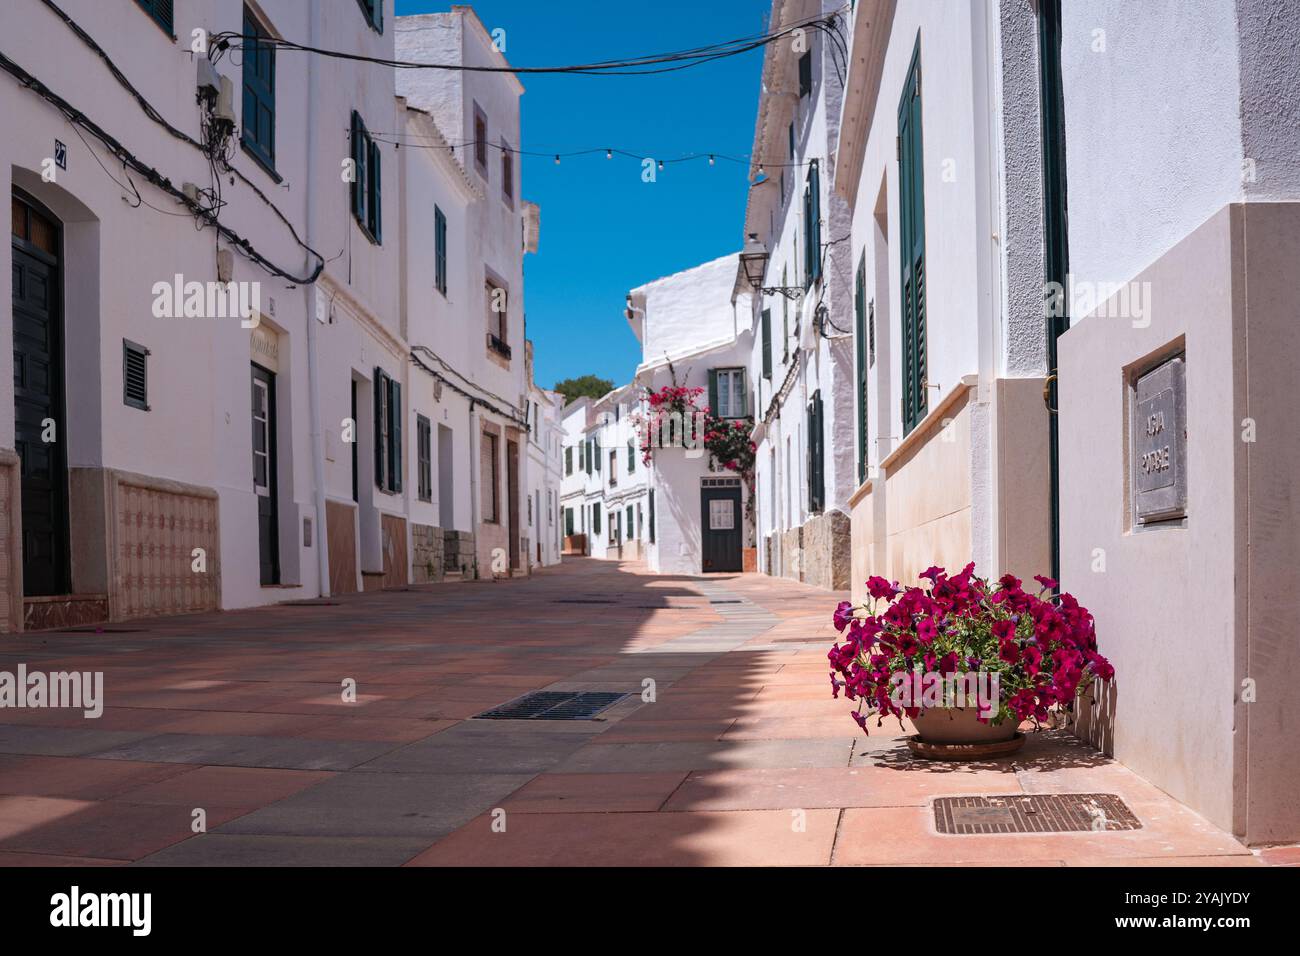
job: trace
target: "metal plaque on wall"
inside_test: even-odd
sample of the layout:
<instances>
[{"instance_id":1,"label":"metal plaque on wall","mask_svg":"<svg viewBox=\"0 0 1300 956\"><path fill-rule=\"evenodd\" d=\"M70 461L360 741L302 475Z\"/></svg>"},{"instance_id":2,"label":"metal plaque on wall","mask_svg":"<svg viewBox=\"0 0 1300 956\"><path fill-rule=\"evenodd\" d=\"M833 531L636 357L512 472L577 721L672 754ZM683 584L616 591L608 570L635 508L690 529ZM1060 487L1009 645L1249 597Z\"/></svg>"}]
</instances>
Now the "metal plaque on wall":
<instances>
[{"instance_id":1,"label":"metal plaque on wall","mask_svg":"<svg viewBox=\"0 0 1300 956\"><path fill-rule=\"evenodd\" d=\"M1130 425L1133 445L1131 463L1136 524L1143 524L1185 517L1187 499L1185 361L1181 356L1166 361L1139 378L1134 387Z\"/></svg>"}]
</instances>

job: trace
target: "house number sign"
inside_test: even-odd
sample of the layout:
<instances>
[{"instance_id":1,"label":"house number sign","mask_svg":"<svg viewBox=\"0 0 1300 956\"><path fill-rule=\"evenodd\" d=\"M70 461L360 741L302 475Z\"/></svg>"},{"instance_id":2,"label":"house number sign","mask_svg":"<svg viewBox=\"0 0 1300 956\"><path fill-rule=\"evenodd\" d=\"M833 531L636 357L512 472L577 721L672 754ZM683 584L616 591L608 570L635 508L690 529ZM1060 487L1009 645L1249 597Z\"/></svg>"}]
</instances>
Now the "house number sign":
<instances>
[{"instance_id":1,"label":"house number sign","mask_svg":"<svg viewBox=\"0 0 1300 956\"><path fill-rule=\"evenodd\" d=\"M1132 483L1136 523L1141 524L1180 518L1186 514L1187 487L1186 478L1186 430L1185 361L1182 356L1164 362L1138 379L1134 387L1130 427L1134 451L1131 457Z\"/></svg>"}]
</instances>

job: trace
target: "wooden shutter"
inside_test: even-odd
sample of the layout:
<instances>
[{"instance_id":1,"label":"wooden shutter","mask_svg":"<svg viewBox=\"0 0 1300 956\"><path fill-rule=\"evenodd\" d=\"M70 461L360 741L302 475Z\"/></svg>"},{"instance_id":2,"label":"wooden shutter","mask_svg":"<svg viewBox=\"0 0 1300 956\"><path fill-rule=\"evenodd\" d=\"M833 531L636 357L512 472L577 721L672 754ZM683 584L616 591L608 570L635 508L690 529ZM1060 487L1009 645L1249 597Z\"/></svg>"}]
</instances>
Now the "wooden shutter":
<instances>
[{"instance_id":1,"label":"wooden shutter","mask_svg":"<svg viewBox=\"0 0 1300 956\"><path fill-rule=\"evenodd\" d=\"M769 309L763 309L761 315L762 359L762 373L764 378L771 379L772 373L773 361L771 343L771 318Z\"/></svg>"},{"instance_id":2,"label":"wooden shutter","mask_svg":"<svg viewBox=\"0 0 1300 956\"><path fill-rule=\"evenodd\" d=\"M388 410L390 425L389 429L390 461L389 490L400 494L403 486L403 454L402 427L403 415L400 382L390 378Z\"/></svg>"},{"instance_id":3,"label":"wooden shutter","mask_svg":"<svg viewBox=\"0 0 1300 956\"><path fill-rule=\"evenodd\" d=\"M868 346L866 323L866 275L864 250L856 273L854 305L855 313L855 331L858 395L857 408L858 464L857 472L859 484L865 480L868 455L868 390L867 386Z\"/></svg>"},{"instance_id":4,"label":"wooden shutter","mask_svg":"<svg viewBox=\"0 0 1300 956\"><path fill-rule=\"evenodd\" d=\"M147 357L150 351L124 339L123 344L123 392L124 404L146 411L150 410L147 399Z\"/></svg>"},{"instance_id":5,"label":"wooden shutter","mask_svg":"<svg viewBox=\"0 0 1300 956\"><path fill-rule=\"evenodd\" d=\"M806 202L805 241L806 274L805 287L810 287L821 275L820 187L819 161L813 160L810 165L807 181Z\"/></svg>"},{"instance_id":6,"label":"wooden shutter","mask_svg":"<svg viewBox=\"0 0 1300 956\"><path fill-rule=\"evenodd\" d=\"M824 505L824 449L822 419L822 402L819 389L814 394L807 411L807 467L809 512L822 512Z\"/></svg>"},{"instance_id":7,"label":"wooden shutter","mask_svg":"<svg viewBox=\"0 0 1300 956\"><path fill-rule=\"evenodd\" d=\"M721 410L719 406L718 371L715 369L710 369L708 373L708 398L710 410L713 416L717 417L721 417Z\"/></svg>"},{"instance_id":8,"label":"wooden shutter","mask_svg":"<svg viewBox=\"0 0 1300 956\"><path fill-rule=\"evenodd\" d=\"M374 437L375 479L376 485L382 489L386 487L386 476L387 456L386 443L384 438L386 421L388 392L387 384L388 378L381 368L375 367L372 383L374 398Z\"/></svg>"},{"instance_id":9,"label":"wooden shutter","mask_svg":"<svg viewBox=\"0 0 1300 956\"><path fill-rule=\"evenodd\" d=\"M445 215L439 207L435 206L435 285L438 290L445 294L447 290L447 223Z\"/></svg>"},{"instance_id":10,"label":"wooden shutter","mask_svg":"<svg viewBox=\"0 0 1300 956\"><path fill-rule=\"evenodd\" d=\"M649 542L655 544L655 490L650 488L648 496Z\"/></svg>"},{"instance_id":11,"label":"wooden shutter","mask_svg":"<svg viewBox=\"0 0 1300 956\"><path fill-rule=\"evenodd\" d=\"M900 170L900 243L903 357L903 382L902 413L904 433L910 432L925 416L927 409L927 321L925 295L924 190L921 108L921 72L919 38L900 103L898 143Z\"/></svg>"},{"instance_id":12,"label":"wooden shutter","mask_svg":"<svg viewBox=\"0 0 1300 956\"><path fill-rule=\"evenodd\" d=\"M371 179L369 199L370 208L369 215L370 231L376 243L382 243L382 159L380 145L372 141L367 134L366 139L370 163L369 171Z\"/></svg>"},{"instance_id":13,"label":"wooden shutter","mask_svg":"<svg viewBox=\"0 0 1300 956\"><path fill-rule=\"evenodd\" d=\"M353 178L351 185L352 212L357 221L364 225L366 221L366 203L368 154L364 136L364 125L358 113L353 111L351 117L351 142L352 152L351 157L354 163Z\"/></svg>"},{"instance_id":14,"label":"wooden shutter","mask_svg":"<svg viewBox=\"0 0 1300 956\"><path fill-rule=\"evenodd\" d=\"M810 94L812 90L812 53L809 51L802 54L798 62L798 70L799 96L802 97Z\"/></svg>"}]
</instances>

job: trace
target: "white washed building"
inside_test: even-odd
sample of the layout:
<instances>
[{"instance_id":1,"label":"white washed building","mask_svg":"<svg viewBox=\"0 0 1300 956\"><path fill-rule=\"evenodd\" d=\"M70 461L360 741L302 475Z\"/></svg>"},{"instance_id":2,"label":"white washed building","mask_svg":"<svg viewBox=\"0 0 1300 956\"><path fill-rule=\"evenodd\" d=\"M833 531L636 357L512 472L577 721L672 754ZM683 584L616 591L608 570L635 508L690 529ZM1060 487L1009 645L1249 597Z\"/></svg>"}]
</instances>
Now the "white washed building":
<instances>
[{"instance_id":1,"label":"white washed building","mask_svg":"<svg viewBox=\"0 0 1300 956\"><path fill-rule=\"evenodd\" d=\"M646 393L670 385L701 388L700 406L709 405L719 417L745 420L751 415L753 400L748 368L753 349L749 295L735 291L737 256L732 254L630 290L626 317L642 346L643 358L633 380ZM672 574L753 570L754 530L750 515L749 493L736 473L715 466L694 429L686 429L687 446L654 448L646 498L645 554L650 571Z\"/></svg>"},{"instance_id":2,"label":"white washed building","mask_svg":"<svg viewBox=\"0 0 1300 956\"><path fill-rule=\"evenodd\" d=\"M1095 614L1100 646L1118 675L1092 711L1086 733L1132 769L1250 845L1300 841L1300 747L1297 743L1300 593L1295 544L1300 539L1300 432L1296 427L1296 276L1300 268L1300 76L1300 4L1247 0L1234 4L1136 4L1099 0L1089 4L1062 3L1048 24L1046 50L1059 67L1061 155L1054 156L1060 206L1068 205L1068 232L1062 236L1072 289L1059 341L1061 583Z\"/></svg>"},{"instance_id":3,"label":"white washed building","mask_svg":"<svg viewBox=\"0 0 1300 956\"><path fill-rule=\"evenodd\" d=\"M745 216L745 251L736 288L750 293L757 284L766 291L753 297L754 351L749 365L755 386L758 560L760 570L829 588L847 588L849 577L849 499L856 486L852 406L854 379L851 316L851 265L847 203L831 189L842 92L838 54L822 33L811 28L766 48L751 165L751 184ZM769 23L775 31L843 6L831 0L774 0Z\"/></svg>"},{"instance_id":4,"label":"white washed building","mask_svg":"<svg viewBox=\"0 0 1300 956\"><path fill-rule=\"evenodd\" d=\"M530 546L527 550L529 566L552 566L560 562L562 527L559 514L562 473L562 455L563 435L561 418L564 401L560 394L539 387L533 379L532 370L533 345L531 341L527 343L529 391L528 411L529 429L525 474L527 525Z\"/></svg>"},{"instance_id":5,"label":"white washed building","mask_svg":"<svg viewBox=\"0 0 1300 956\"><path fill-rule=\"evenodd\" d=\"M426 365L415 386L431 399L440 379L445 399L453 381L463 393L436 416L452 430L452 486L469 477L469 521L452 514L457 536L444 538L447 566L475 576L527 573L528 532L525 470L530 380L527 371L523 300L523 256L537 247L538 207L522 200L518 159L512 151L520 146L519 99L524 89L513 73L442 70L400 70L397 88L409 107L426 112L438 130L404 140L410 152L447 152L463 169L478 197L465 205L460 233L450 233L444 243L453 259L446 264L447 292L437 288L437 257L427 239L411 246L411 254L422 257L408 275L431 298L444 323L427 342L412 343L414 355ZM472 9L458 5L451 12L399 18L395 29L397 54L401 59L500 67L508 66ZM437 208L411 203L406 215L420 221L420 229L438 228ZM455 430L463 433L458 456Z\"/></svg>"},{"instance_id":6,"label":"white washed building","mask_svg":"<svg viewBox=\"0 0 1300 956\"><path fill-rule=\"evenodd\" d=\"M1025 579L1050 572L1049 422L1042 392L1048 369L1042 303L1044 264L1039 139L1039 87L1034 52L1038 24L1032 5L1018 2L943 4L861 0L850 19L850 61L838 134L833 188L851 212L852 309L835 315L836 325L854 330L853 396L841 408L855 417L851 443L861 478L851 498L853 555L851 581L856 598L872 573L911 584L930 564L958 568L973 560L979 573L994 576L1009 570Z\"/></svg>"},{"instance_id":7,"label":"white washed building","mask_svg":"<svg viewBox=\"0 0 1300 956\"><path fill-rule=\"evenodd\" d=\"M523 359L522 255L537 238L537 208L520 200L517 174L497 150L489 167L470 149L397 149L399 144L518 140L518 83L511 74L442 74L399 101L392 69L378 64L277 51L239 36L282 37L379 60L395 56L395 23L389 1L320 5L274 0L186 0L112 4L66 0L67 24L40 2L0 6L0 104L9 134L0 141L0 167L9 177L13 224L0 293L13 303L3 321L15 344L15 376L2 393L13 408L13 427L0 425L0 566L0 627L9 630L265 603L403 584L488 565L495 550L521 572L528 383ZM452 36L438 57L500 63L471 10L414 23L412 37ZM191 56L193 40L225 33L235 41ZM218 295L244 290L252 315L235 314ZM494 118L490 132L466 117L476 102ZM502 313L489 312L488 282L504 290ZM214 174L203 145L216 139L224 156ZM484 467L482 435L496 436L492 470ZM495 501L497 521L483 516L484 501Z\"/></svg>"}]
</instances>

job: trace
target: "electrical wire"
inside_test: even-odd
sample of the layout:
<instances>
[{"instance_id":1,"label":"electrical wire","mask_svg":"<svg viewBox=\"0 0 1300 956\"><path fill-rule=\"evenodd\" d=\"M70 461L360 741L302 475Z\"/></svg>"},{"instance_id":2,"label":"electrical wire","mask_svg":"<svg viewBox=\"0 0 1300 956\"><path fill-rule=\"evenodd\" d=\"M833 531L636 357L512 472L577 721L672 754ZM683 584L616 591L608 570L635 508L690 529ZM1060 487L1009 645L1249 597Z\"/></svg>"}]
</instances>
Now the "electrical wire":
<instances>
[{"instance_id":1,"label":"electrical wire","mask_svg":"<svg viewBox=\"0 0 1300 956\"><path fill-rule=\"evenodd\" d=\"M598 154L605 154L608 160L616 156L631 158L643 163L648 158L665 166L708 159L711 164L718 160L748 166L752 164L748 156L739 157L717 152L696 152L672 158L658 159L651 153L643 153L615 147L590 147L556 151L548 150L531 150L506 146L497 143L483 142L485 147L516 155L544 158L568 158ZM436 138L407 133L371 132L371 138L375 141L397 146L417 149L448 150L454 155L457 149L473 148L478 143L472 140L454 144L438 142ZM766 169L809 166L815 159L800 162L756 164ZM410 140L423 140L428 142L414 142ZM398 139L384 137L407 137Z\"/></svg>"},{"instance_id":2,"label":"electrical wire","mask_svg":"<svg viewBox=\"0 0 1300 956\"><path fill-rule=\"evenodd\" d=\"M481 397L470 393L424 362L416 353L418 351L427 353L446 369L461 378L473 387L478 388L424 345L414 345L410 353L411 360L425 372L467 399L473 408L475 404L480 405L523 427L525 431L532 432L531 426L525 418L521 417L517 408L501 397L493 395L499 401L506 403L508 410L503 410ZM492 395L485 388L481 390L487 394Z\"/></svg>"},{"instance_id":3,"label":"electrical wire","mask_svg":"<svg viewBox=\"0 0 1300 956\"><path fill-rule=\"evenodd\" d=\"M559 66L522 67L518 66L478 66L459 63L432 63L377 57L307 45L283 38L249 35L230 30L211 35L214 63L229 50L243 49L245 43L271 46L278 50L301 52L401 69L435 69L465 72L506 73L525 75L554 74L581 75L650 75L675 71L746 53L766 46L808 28L822 29L850 5L845 4L839 8L789 25L778 31L743 37L680 51Z\"/></svg>"},{"instance_id":4,"label":"electrical wire","mask_svg":"<svg viewBox=\"0 0 1300 956\"><path fill-rule=\"evenodd\" d=\"M248 258L269 272L295 284L312 284L323 269L323 261L319 261L313 272L307 276L299 276L277 266L259 252L246 238L218 221L214 214L177 188L156 169L137 157L118 140L80 110L4 54L0 52L0 68L14 76L22 86L32 90L53 105L75 126L79 126L100 142L117 159L126 167L134 170L157 188L169 194L214 228Z\"/></svg>"},{"instance_id":5,"label":"electrical wire","mask_svg":"<svg viewBox=\"0 0 1300 956\"><path fill-rule=\"evenodd\" d=\"M169 122L128 79L100 44L52 0L42 0L43 4L57 17L102 60L110 73L137 103L146 116L174 137L202 152L208 159L212 184L208 191L199 191L212 201L209 217L215 222L224 203L220 198L220 178L222 170L235 176L272 210L289 231L297 245L318 260L317 276L322 269L325 259L302 239L289 219L258 185L232 164L234 149L228 138L219 142L219 147L211 145L219 141L212 134L212 117L205 115L203 121L205 142L200 142ZM274 274L289 278L288 271L268 269Z\"/></svg>"}]
</instances>

